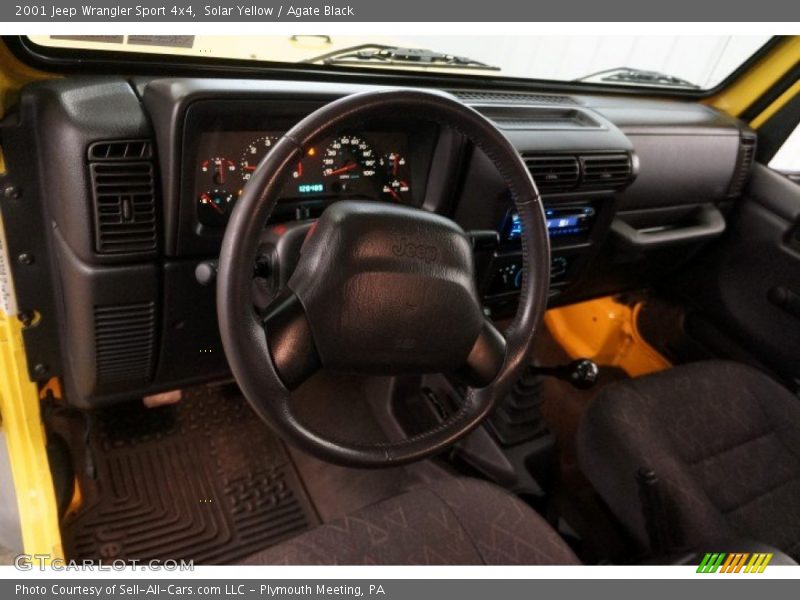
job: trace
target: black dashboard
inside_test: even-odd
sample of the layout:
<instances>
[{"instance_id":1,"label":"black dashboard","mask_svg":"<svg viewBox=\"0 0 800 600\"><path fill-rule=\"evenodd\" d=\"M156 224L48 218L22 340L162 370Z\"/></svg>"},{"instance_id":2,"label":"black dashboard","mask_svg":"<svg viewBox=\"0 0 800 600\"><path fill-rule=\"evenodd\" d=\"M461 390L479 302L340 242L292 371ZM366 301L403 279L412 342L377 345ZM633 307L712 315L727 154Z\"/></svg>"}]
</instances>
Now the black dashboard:
<instances>
[{"instance_id":1,"label":"black dashboard","mask_svg":"<svg viewBox=\"0 0 800 600\"><path fill-rule=\"evenodd\" d=\"M32 269L15 268L18 298L48 317L26 333L34 380L63 374L70 397L80 406L97 406L120 399L226 376L228 371L219 339L213 281L197 279L196 270L216 260L228 217L256 165L287 130L320 105L371 86L281 81L97 77L64 79L28 85L15 112L1 128L8 169L26 194L26 205L3 212L11 243L26 245L44 258ZM591 96L449 90L451 94L492 120L517 147L542 194L552 247L551 306L640 287L688 260L701 244L723 232L725 212L740 194L754 155L755 137L744 125L704 106L681 101L636 99L628 96ZM522 264L517 221L504 183L488 159L457 132L397 115L340 133L309 149L283 185L284 194L267 228L309 222L333 202L353 198L404 204L450 216L467 231L473 242L479 290L487 313L501 320L514 311ZM38 222L36 239L14 238ZM42 281L48 281L49 297L42 298ZM35 373L36 363L48 367Z\"/></svg>"}]
</instances>

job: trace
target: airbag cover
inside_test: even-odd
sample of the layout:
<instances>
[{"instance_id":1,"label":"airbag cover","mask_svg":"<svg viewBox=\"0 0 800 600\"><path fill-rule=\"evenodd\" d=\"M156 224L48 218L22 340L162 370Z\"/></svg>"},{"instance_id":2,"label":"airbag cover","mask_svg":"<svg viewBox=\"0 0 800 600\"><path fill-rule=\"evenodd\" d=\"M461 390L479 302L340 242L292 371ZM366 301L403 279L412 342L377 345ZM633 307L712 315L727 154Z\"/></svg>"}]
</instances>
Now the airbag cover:
<instances>
[{"instance_id":1,"label":"airbag cover","mask_svg":"<svg viewBox=\"0 0 800 600\"><path fill-rule=\"evenodd\" d=\"M332 205L324 212L303 246L299 263L288 283L305 308L322 364L326 368L371 373L448 371L463 364L481 330L483 318L475 284L471 246L462 229L451 220L425 211L378 202L341 201Z\"/></svg>"}]
</instances>

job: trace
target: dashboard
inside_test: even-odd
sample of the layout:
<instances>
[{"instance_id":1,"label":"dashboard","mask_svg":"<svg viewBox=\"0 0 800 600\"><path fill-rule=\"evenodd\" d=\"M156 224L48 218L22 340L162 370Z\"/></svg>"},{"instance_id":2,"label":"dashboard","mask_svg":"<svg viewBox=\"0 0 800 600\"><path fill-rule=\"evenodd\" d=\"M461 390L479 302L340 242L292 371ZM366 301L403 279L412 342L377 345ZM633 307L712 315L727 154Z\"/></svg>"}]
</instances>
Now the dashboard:
<instances>
[{"instance_id":1,"label":"dashboard","mask_svg":"<svg viewBox=\"0 0 800 600\"><path fill-rule=\"evenodd\" d=\"M218 332L214 280L197 274L213 272L231 210L259 163L298 121L326 103L374 86L317 82L168 78L125 79L111 76L44 81L24 88L15 116L3 128L3 147L8 168L26 194L26 202L16 204L26 220L4 213L9 242L37 255L36 269L13 268L18 300L46 316L25 333L33 364L49 365L45 371L30 373L34 380L62 374L70 399L87 408L229 375ZM754 154L754 137L745 125L699 104L618 96L589 96L451 89L450 93L494 122L519 151L542 195L551 245L550 306L639 288L695 256L697 245L722 231L711 228L740 195ZM487 315L501 321L514 313L522 270L519 224L507 188L492 162L459 133L429 122L391 115L339 133L309 148L283 183L281 197L265 232L308 225L332 203L346 198L397 203L443 214L457 222L472 239L478 290ZM21 238L23 231L43 232L40 236ZM42 294L42 281L49 281L50 295Z\"/></svg>"}]
</instances>

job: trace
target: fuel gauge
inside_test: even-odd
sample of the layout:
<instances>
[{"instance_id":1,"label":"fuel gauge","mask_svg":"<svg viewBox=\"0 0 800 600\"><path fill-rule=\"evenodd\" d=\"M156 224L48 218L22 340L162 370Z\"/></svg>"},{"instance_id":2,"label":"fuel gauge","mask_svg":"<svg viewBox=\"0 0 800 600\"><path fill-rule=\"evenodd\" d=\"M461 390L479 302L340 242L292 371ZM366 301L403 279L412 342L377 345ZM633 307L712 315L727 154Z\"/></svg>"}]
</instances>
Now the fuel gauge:
<instances>
[{"instance_id":1,"label":"fuel gauge","mask_svg":"<svg viewBox=\"0 0 800 600\"><path fill-rule=\"evenodd\" d=\"M203 224L215 226L224 225L227 221L234 202L234 194L223 188L215 188L201 193L198 199L197 211L198 219Z\"/></svg>"}]
</instances>

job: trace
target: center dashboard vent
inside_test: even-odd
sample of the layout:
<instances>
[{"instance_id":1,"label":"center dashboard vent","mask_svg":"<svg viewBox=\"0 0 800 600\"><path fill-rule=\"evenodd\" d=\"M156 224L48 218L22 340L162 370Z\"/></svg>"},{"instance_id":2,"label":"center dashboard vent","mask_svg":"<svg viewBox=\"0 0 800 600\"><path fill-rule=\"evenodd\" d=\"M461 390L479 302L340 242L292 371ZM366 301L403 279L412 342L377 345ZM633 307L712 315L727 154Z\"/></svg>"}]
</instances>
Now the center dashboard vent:
<instances>
[{"instance_id":1,"label":"center dashboard vent","mask_svg":"<svg viewBox=\"0 0 800 600\"><path fill-rule=\"evenodd\" d=\"M95 231L95 249L100 254L129 254L152 255L157 247L155 184L152 143L147 140L100 141L89 146L88 156L94 203Z\"/></svg>"},{"instance_id":2,"label":"center dashboard vent","mask_svg":"<svg viewBox=\"0 0 800 600\"><path fill-rule=\"evenodd\" d=\"M556 154L548 155L523 155L523 159L539 189L543 194L587 191L592 190L618 190L629 184L633 178L633 165L631 157L625 153L609 153L577 156Z\"/></svg>"},{"instance_id":3,"label":"center dashboard vent","mask_svg":"<svg viewBox=\"0 0 800 600\"><path fill-rule=\"evenodd\" d=\"M524 156L523 158L540 192L564 192L572 190L577 186L580 174L578 161L576 157L568 156Z\"/></svg>"},{"instance_id":4,"label":"center dashboard vent","mask_svg":"<svg viewBox=\"0 0 800 600\"><path fill-rule=\"evenodd\" d=\"M618 189L628 184L632 176L632 166L629 154L619 153L621 154L604 154L580 156L582 175L582 187L586 189Z\"/></svg>"}]
</instances>

